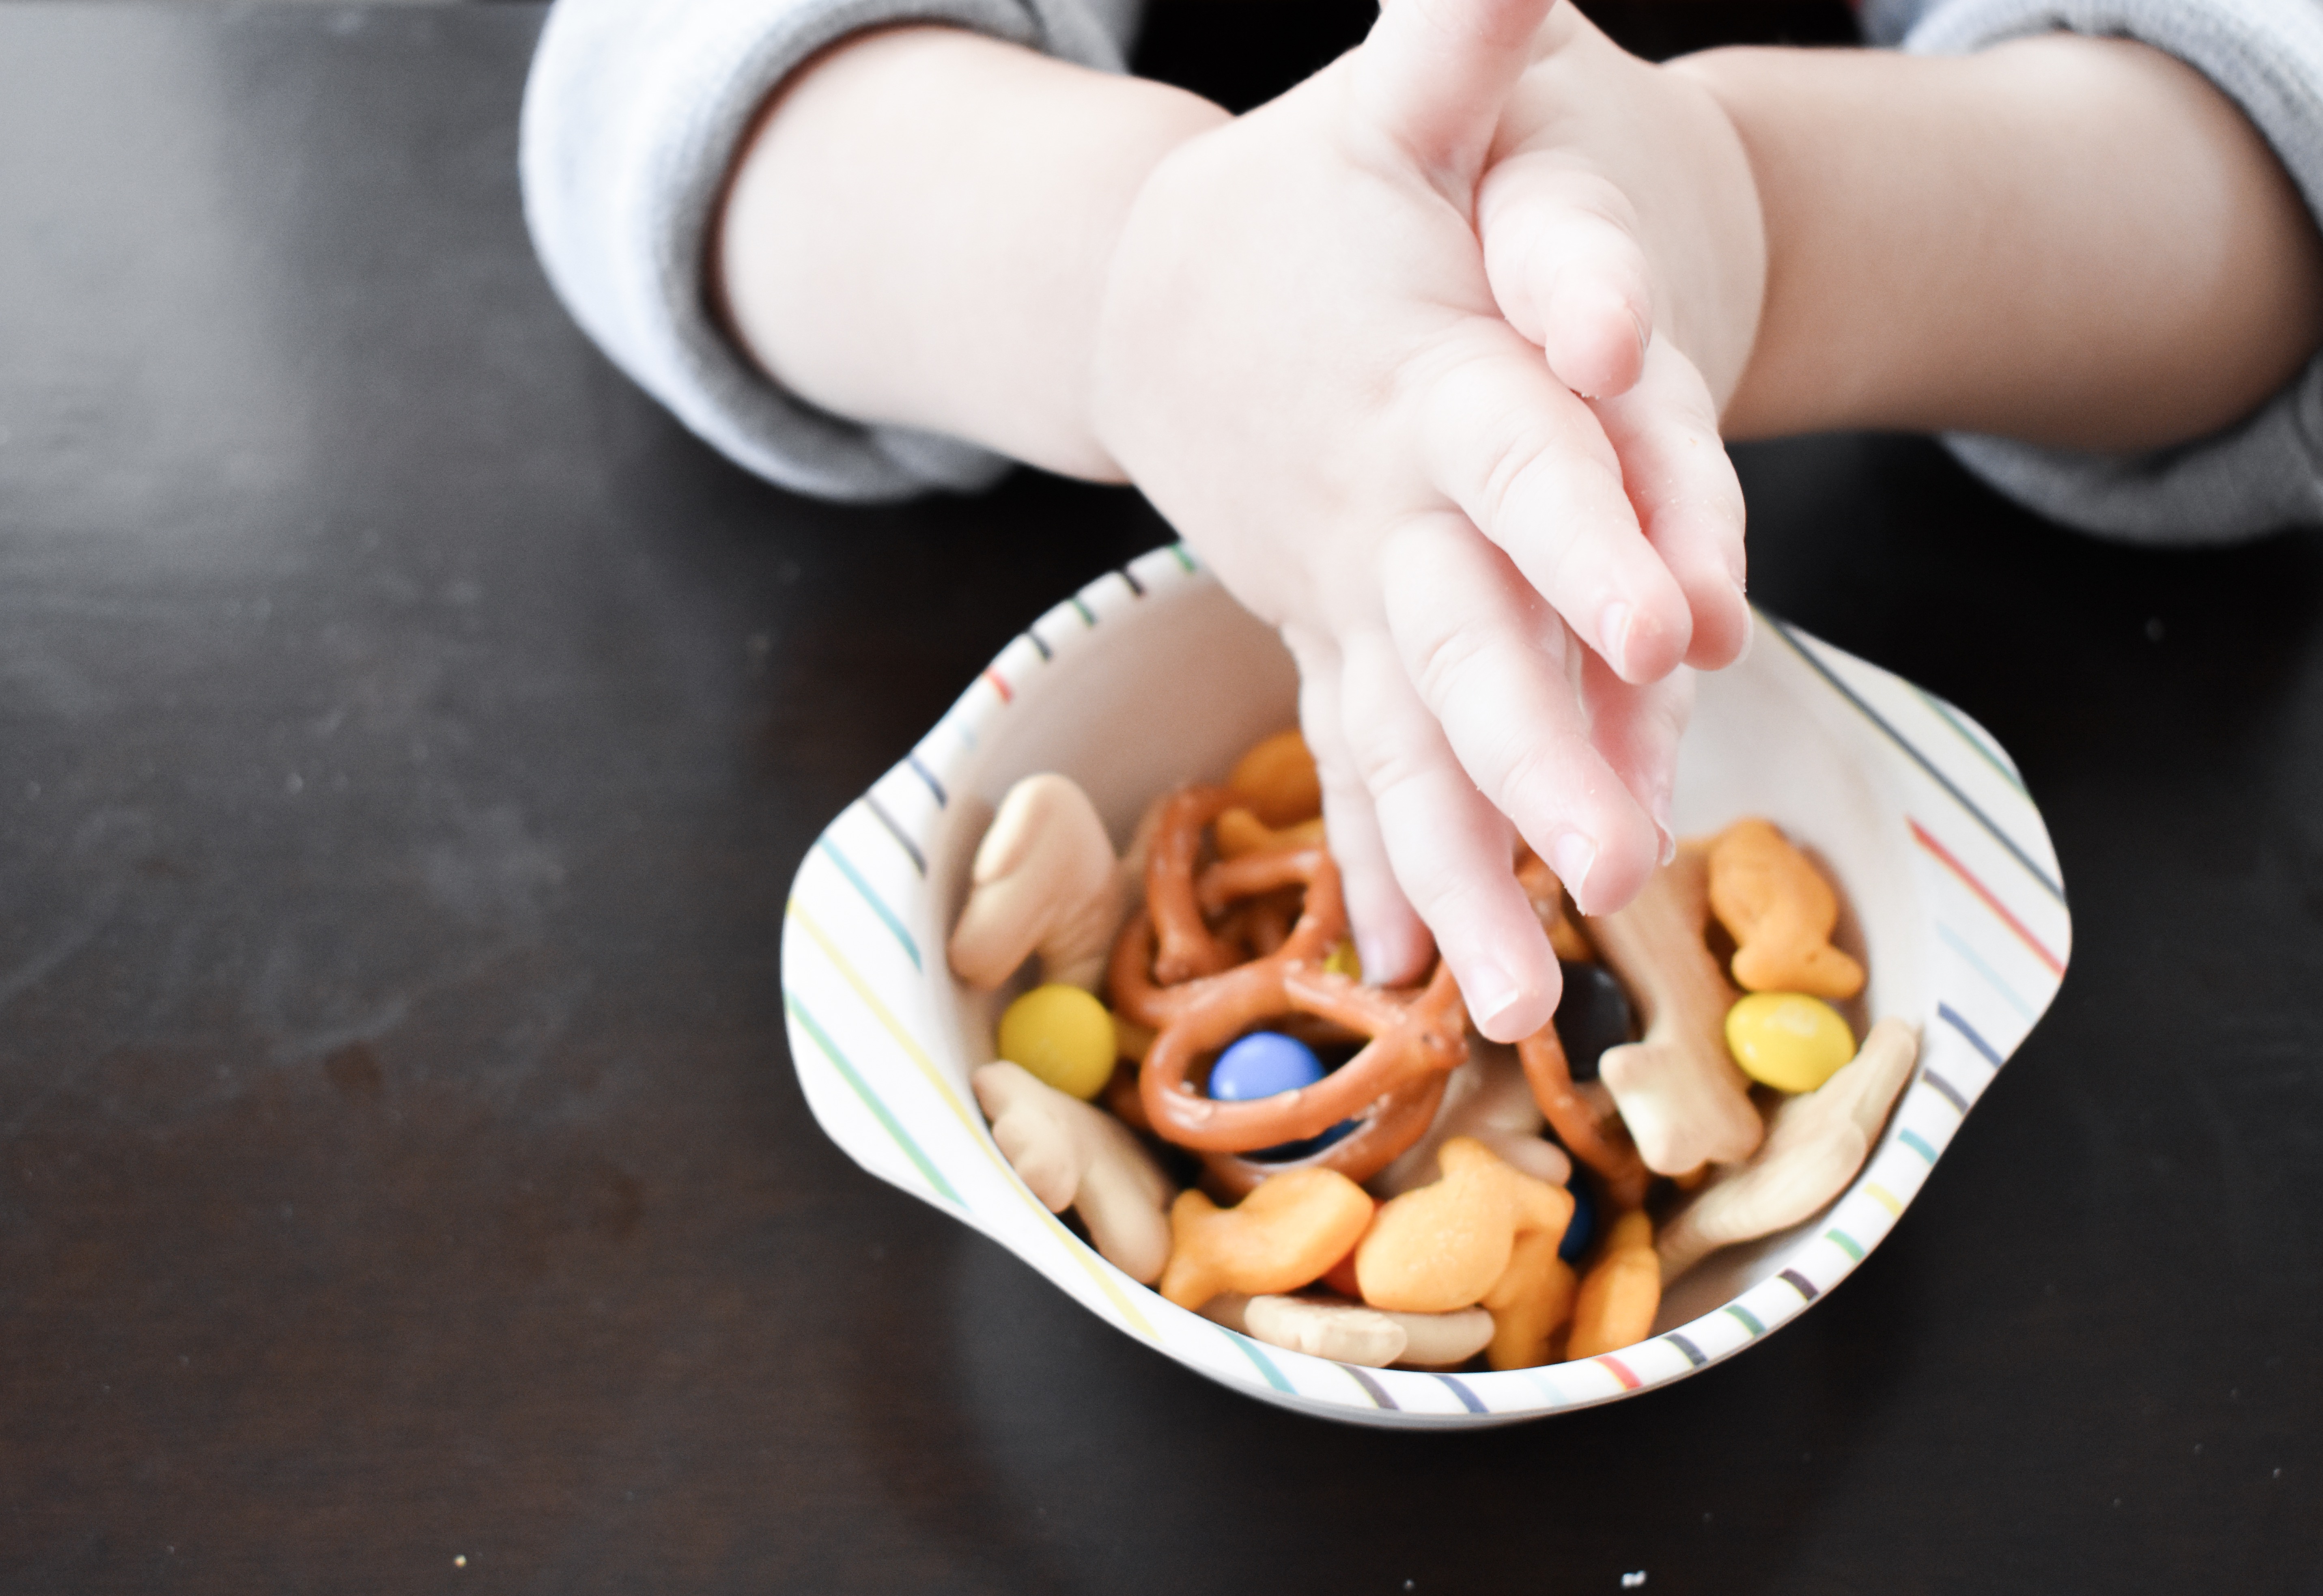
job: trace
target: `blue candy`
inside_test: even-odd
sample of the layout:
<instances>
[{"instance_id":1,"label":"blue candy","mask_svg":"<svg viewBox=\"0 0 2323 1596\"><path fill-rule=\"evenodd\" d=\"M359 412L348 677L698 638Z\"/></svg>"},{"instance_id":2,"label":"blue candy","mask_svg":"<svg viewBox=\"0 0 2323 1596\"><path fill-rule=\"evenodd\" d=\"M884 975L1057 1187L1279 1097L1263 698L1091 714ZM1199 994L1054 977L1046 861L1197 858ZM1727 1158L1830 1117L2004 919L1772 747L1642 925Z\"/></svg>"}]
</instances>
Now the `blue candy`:
<instances>
[{"instance_id":1,"label":"blue candy","mask_svg":"<svg viewBox=\"0 0 2323 1596\"><path fill-rule=\"evenodd\" d=\"M1313 1050L1296 1039L1281 1033L1262 1031L1249 1033L1230 1045L1217 1059L1209 1075L1208 1096L1217 1101L1244 1102L1267 1097L1316 1084L1327 1072ZM1249 1157L1265 1161L1290 1161L1321 1151L1353 1131L1355 1123L1350 1119L1311 1138L1253 1151Z\"/></svg>"},{"instance_id":2,"label":"blue candy","mask_svg":"<svg viewBox=\"0 0 2323 1596\"><path fill-rule=\"evenodd\" d=\"M1314 1051L1299 1041L1281 1033L1262 1031L1247 1034L1226 1048L1213 1066L1208 1081L1208 1096L1217 1101L1243 1102L1269 1097L1321 1081L1326 1071Z\"/></svg>"}]
</instances>

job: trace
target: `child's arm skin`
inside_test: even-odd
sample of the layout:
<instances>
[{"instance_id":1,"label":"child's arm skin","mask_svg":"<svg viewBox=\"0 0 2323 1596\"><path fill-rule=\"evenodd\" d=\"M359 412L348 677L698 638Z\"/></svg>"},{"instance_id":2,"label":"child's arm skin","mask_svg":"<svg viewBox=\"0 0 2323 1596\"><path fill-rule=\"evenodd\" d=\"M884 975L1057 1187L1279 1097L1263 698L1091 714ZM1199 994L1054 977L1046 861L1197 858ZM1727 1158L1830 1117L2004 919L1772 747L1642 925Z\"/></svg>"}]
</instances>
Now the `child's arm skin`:
<instances>
[{"instance_id":1,"label":"child's arm skin","mask_svg":"<svg viewBox=\"0 0 2323 1596\"><path fill-rule=\"evenodd\" d=\"M1503 127L1478 216L1496 290L1512 319L1540 341L1556 262L1590 245L1630 274L1634 307L1696 358L1719 403L1727 437L1768 436L1845 427L1983 432L2063 446L2124 452L2189 440L2236 421L2291 377L2323 342L2323 240L2294 186L2256 131L2207 78L2180 61L2133 41L2053 33L1951 59L1851 50L1727 49L1656 68L1626 56L1566 5L1551 14ZM1618 189L1628 225L1599 239L1556 237L1529 260L1543 198L1579 165ZM1715 134L1670 137L1672 78L1710 92L1746 150L1761 216L1738 217L1715 197L1731 156Z\"/></svg>"},{"instance_id":2,"label":"child's arm skin","mask_svg":"<svg viewBox=\"0 0 2323 1596\"><path fill-rule=\"evenodd\" d=\"M2053 33L1953 59L1762 50L1716 50L1681 65L1725 105L1752 156L1770 237L1768 291L1757 349L1725 414L1730 436L1760 436L1839 427L1961 430L2111 452L2147 448L2201 436L2243 417L2294 375L2323 341L2323 237L2273 152L2230 101L2190 67L2134 41Z\"/></svg>"}]
</instances>

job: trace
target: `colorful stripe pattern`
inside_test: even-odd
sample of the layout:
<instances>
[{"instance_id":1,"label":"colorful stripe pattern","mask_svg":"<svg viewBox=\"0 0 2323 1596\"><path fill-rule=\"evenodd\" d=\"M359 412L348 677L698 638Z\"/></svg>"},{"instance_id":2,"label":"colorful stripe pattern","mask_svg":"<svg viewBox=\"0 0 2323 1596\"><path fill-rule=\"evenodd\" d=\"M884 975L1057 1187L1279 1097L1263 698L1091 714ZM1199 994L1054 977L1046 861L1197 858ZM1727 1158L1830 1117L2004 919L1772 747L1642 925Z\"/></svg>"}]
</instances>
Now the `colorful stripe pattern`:
<instances>
[{"instance_id":1,"label":"colorful stripe pattern","mask_svg":"<svg viewBox=\"0 0 2323 1596\"><path fill-rule=\"evenodd\" d=\"M1780 670L1844 709L1903 796L1894 825L1928 921L1931 1004L1922 1016L1922 1067L1858 1180L1804 1237L1760 1264L1762 1278L1714 1312L1616 1353L1539 1370L1468 1375L1354 1368L1264 1345L1179 1308L1119 1274L1032 1197L998 1152L966 1087L967 1061L950 1055L957 1014L931 861L941 860L965 764L1046 672L1070 663L1117 615L1205 593L1212 581L1182 546L1154 551L1056 606L1007 646L911 753L831 824L801 866L786 913L782 968L793 1061L805 1096L826 1132L864 1168L996 1238L1100 1317L1218 1382L1305 1412L1363 1422L1428 1427L1505 1422L1618 1399L1707 1368L1779 1327L1850 1272L1892 1229L1971 1106L2053 997L2070 952L2070 922L2053 852L2039 817L2005 752L1965 715L1901 680L1762 615L1776 647L1755 650L1749 668Z\"/></svg>"}]
</instances>

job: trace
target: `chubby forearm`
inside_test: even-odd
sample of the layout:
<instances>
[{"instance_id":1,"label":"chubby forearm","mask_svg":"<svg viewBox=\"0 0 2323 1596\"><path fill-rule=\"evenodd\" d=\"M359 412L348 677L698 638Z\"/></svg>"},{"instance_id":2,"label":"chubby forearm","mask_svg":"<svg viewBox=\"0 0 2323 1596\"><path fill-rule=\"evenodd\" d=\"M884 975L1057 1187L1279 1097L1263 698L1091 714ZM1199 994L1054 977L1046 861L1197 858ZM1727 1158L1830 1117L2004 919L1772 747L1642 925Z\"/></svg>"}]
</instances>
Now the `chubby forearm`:
<instances>
[{"instance_id":1,"label":"chubby forearm","mask_svg":"<svg viewBox=\"0 0 2323 1596\"><path fill-rule=\"evenodd\" d=\"M739 151L712 251L713 289L734 335L754 360L794 392L840 415L946 433L1064 473L1116 481L1123 474L1090 430L1088 392L1094 333L1114 244L1129 207L1152 165L1186 140L1227 119L1218 107L1157 83L1097 73L976 34L941 27L907 27L854 38L794 77L769 105Z\"/></svg>"},{"instance_id":2,"label":"chubby forearm","mask_svg":"<svg viewBox=\"0 0 2323 1596\"><path fill-rule=\"evenodd\" d=\"M1862 427L1982 432L2066 446L2116 450L2152 447L2204 435L2249 412L2297 371L2323 338L2323 249L2314 222L2269 147L2232 104L2191 68L2135 42L2056 33L1953 59L1857 50L1725 50L1676 64L1712 89L1742 135L1765 211L1767 291L1756 343L1724 418L1730 437Z\"/></svg>"}]
</instances>

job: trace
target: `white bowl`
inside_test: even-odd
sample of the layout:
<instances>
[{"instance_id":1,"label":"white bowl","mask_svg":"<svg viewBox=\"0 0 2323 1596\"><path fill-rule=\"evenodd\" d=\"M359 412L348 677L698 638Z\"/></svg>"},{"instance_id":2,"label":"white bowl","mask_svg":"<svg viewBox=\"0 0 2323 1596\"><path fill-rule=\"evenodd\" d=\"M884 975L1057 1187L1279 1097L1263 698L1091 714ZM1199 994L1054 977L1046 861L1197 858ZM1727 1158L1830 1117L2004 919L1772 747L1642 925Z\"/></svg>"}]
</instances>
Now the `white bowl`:
<instances>
[{"instance_id":1,"label":"white bowl","mask_svg":"<svg viewBox=\"0 0 2323 1596\"><path fill-rule=\"evenodd\" d=\"M971 1069L990 1059L996 998L967 991L948 974L942 951L977 844L1001 795L1023 775L1060 770L1087 788L1120 844L1153 793L1190 779L1221 779L1241 749L1295 720L1295 674L1282 647L1180 548L1155 550L1059 605L1008 646L910 754L831 824L799 869L786 918L782 965L792 1052L803 1090L824 1131L862 1167L994 1238L1100 1317L1207 1377L1259 1399L1317 1416L1378 1426L1458 1427L1505 1423L1634 1396L1743 1351L1833 1288L1882 1240L1917 1193L1965 1114L2054 996L2070 949L2070 923L2058 867L2043 822L2006 753L1967 717L1908 683L1762 615L1747 660L1703 682L1681 760L1675 815L1681 836L1712 830L1741 814L1765 815L1814 851L1841 881L1869 973L1867 1014L1907 1017L1922 1033L1921 1064L1859 1176L1828 1210L1790 1232L1715 1254L1671 1289L1651 1339L1600 1357L1528 1371L1455 1374L1360 1369L1262 1344L1172 1305L1110 1266L1033 1198L997 1151L968 1087Z\"/></svg>"}]
</instances>

